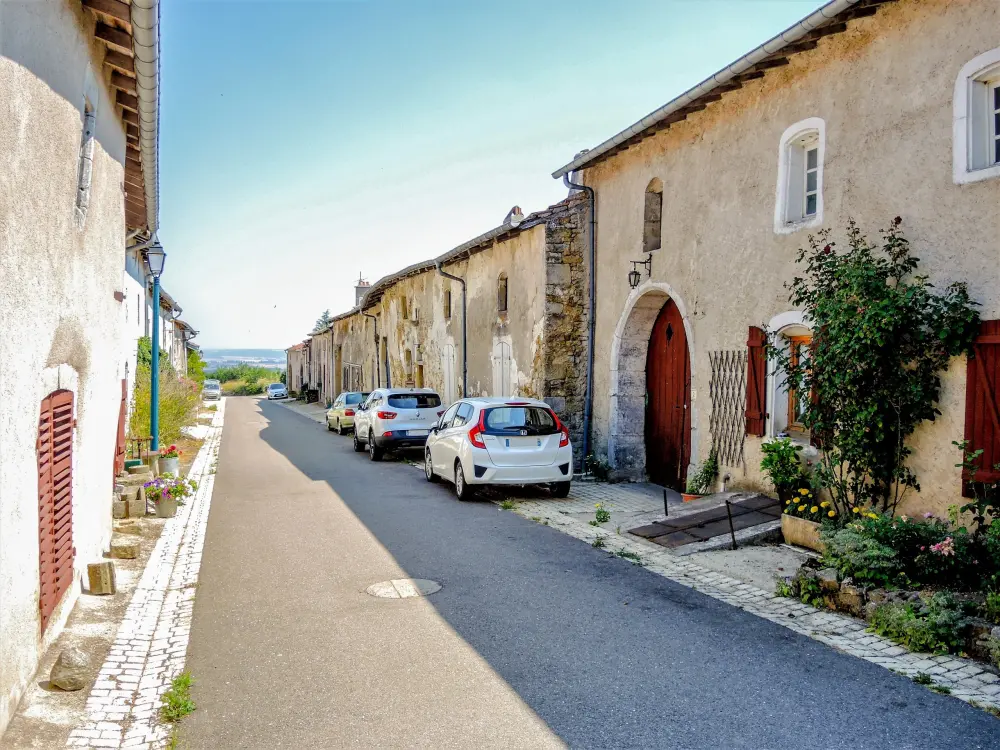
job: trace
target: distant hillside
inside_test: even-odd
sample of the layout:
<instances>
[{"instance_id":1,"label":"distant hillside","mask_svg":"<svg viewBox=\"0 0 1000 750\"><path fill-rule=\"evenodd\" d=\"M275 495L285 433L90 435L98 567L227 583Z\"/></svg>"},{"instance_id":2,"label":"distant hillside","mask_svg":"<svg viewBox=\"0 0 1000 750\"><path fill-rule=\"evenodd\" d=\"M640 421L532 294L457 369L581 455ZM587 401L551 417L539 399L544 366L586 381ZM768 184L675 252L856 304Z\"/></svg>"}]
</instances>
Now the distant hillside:
<instances>
[{"instance_id":1,"label":"distant hillside","mask_svg":"<svg viewBox=\"0 0 1000 750\"><path fill-rule=\"evenodd\" d=\"M284 351L279 349L212 349L206 348L202 350L202 355L206 363L206 372L211 372L219 368L245 364L274 369L284 369L286 364L286 356Z\"/></svg>"}]
</instances>

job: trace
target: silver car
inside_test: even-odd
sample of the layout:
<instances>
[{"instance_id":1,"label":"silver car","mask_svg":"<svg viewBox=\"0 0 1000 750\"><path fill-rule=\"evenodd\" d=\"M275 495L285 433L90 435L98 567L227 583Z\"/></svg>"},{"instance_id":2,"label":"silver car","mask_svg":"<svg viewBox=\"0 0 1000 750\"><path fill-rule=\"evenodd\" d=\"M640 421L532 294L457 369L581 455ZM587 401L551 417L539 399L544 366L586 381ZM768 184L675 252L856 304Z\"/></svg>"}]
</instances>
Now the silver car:
<instances>
[{"instance_id":1,"label":"silver car","mask_svg":"<svg viewBox=\"0 0 1000 750\"><path fill-rule=\"evenodd\" d=\"M203 384L202 397L204 401L218 401L221 397L221 384L216 380L205 380Z\"/></svg>"},{"instance_id":2,"label":"silver car","mask_svg":"<svg viewBox=\"0 0 1000 750\"><path fill-rule=\"evenodd\" d=\"M444 412L439 395L431 389L397 389L389 388L374 390L362 405L356 408L354 419L354 450L360 452L367 448L371 460L379 461L385 451L409 448L423 448L431 429Z\"/></svg>"},{"instance_id":3,"label":"silver car","mask_svg":"<svg viewBox=\"0 0 1000 750\"><path fill-rule=\"evenodd\" d=\"M268 385L266 392L267 400L278 399L288 399L288 393L285 385L278 383Z\"/></svg>"}]
</instances>

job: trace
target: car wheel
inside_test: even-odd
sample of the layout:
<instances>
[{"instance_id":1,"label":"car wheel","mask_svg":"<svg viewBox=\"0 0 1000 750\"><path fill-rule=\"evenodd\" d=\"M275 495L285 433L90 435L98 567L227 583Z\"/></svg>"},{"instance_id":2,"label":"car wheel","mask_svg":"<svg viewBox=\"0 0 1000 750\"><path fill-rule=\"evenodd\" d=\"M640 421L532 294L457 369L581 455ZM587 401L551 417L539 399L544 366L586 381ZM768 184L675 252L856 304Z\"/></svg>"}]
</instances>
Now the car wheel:
<instances>
[{"instance_id":1,"label":"car wheel","mask_svg":"<svg viewBox=\"0 0 1000 750\"><path fill-rule=\"evenodd\" d=\"M569 494L571 486L571 482L567 481L568 482L558 482L550 484L550 491L553 496L559 498L566 498Z\"/></svg>"},{"instance_id":2,"label":"car wheel","mask_svg":"<svg viewBox=\"0 0 1000 750\"><path fill-rule=\"evenodd\" d=\"M461 463L457 461L455 471L455 489L457 497L461 501L467 501L472 499L474 495L474 491L472 487L466 483L463 469Z\"/></svg>"},{"instance_id":3,"label":"car wheel","mask_svg":"<svg viewBox=\"0 0 1000 750\"><path fill-rule=\"evenodd\" d=\"M336 431L337 431L338 435L343 435L345 434L341 423L339 419L338 419Z\"/></svg>"},{"instance_id":4,"label":"car wheel","mask_svg":"<svg viewBox=\"0 0 1000 750\"><path fill-rule=\"evenodd\" d=\"M377 446L372 432L369 432L367 442L369 457L371 461L381 461L383 454L383 450Z\"/></svg>"},{"instance_id":5,"label":"car wheel","mask_svg":"<svg viewBox=\"0 0 1000 750\"><path fill-rule=\"evenodd\" d=\"M361 452L364 450L364 446L359 441L356 431L353 437L353 448L355 452Z\"/></svg>"},{"instance_id":6,"label":"car wheel","mask_svg":"<svg viewBox=\"0 0 1000 750\"><path fill-rule=\"evenodd\" d=\"M425 458L424 463L425 477L428 482L435 483L439 481L439 477L434 473L431 453L429 448L425 450Z\"/></svg>"},{"instance_id":7,"label":"car wheel","mask_svg":"<svg viewBox=\"0 0 1000 750\"><path fill-rule=\"evenodd\" d=\"M333 427L330 423L328 418L327 421L327 425L328 431L333 431Z\"/></svg>"}]
</instances>

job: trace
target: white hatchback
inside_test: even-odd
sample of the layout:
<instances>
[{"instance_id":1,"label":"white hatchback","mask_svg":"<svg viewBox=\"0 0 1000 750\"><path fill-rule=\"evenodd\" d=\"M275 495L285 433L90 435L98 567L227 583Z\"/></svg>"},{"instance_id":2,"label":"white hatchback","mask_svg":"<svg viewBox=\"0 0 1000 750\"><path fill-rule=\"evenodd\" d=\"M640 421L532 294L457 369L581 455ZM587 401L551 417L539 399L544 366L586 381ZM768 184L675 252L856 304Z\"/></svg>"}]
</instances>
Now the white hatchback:
<instances>
[{"instance_id":1,"label":"white hatchback","mask_svg":"<svg viewBox=\"0 0 1000 750\"><path fill-rule=\"evenodd\" d=\"M401 389L383 388L371 392L366 400L354 409L354 451L361 452L367 448L371 460L379 461L386 450L423 447L433 427L444 413L439 395L430 389Z\"/></svg>"},{"instance_id":2,"label":"white hatchback","mask_svg":"<svg viewBox=\"0 0 1000 750\"><path fill-rule=\"evenodd\" d=\"M477 485L548 485L555 496L564 497L569 493L572 476L572 450L568 430L548 405L540 400L513 398L470 398L456 402L444 414L432 430L425 447L425 475L428 481L437 481L440 476L454 482L459 500L469 500Z\"/></svg>"}]
</instances>

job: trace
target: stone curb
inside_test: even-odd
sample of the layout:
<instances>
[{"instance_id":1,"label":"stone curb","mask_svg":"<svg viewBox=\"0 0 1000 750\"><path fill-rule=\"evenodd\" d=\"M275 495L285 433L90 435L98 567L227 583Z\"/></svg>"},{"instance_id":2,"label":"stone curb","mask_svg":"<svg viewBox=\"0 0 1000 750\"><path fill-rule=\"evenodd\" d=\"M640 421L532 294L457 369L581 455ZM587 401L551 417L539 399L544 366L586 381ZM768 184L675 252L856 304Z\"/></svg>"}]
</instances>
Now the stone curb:
<instances>
[{"instance_id":1,"label":"stone curb","mask_svg":"<svg viewBox=\"0 0 1000 750\"><path fill-rule=\"evenodd\" d=\"M114 642L88 697L86 706L87 720L72 730L66 746L75 748L137 748L145 750L161 750L169 745L171 728L160 723L159 710L162 696L169 688L173 679L184 670L195 593L214 483L214 467L220 445L226 399L222 398L214 415L210 431L193 464L188 476L198 482L198 490L192 500L179 508L177 515L166 522L133 595Z\"/></svg>"}]
</instances>

